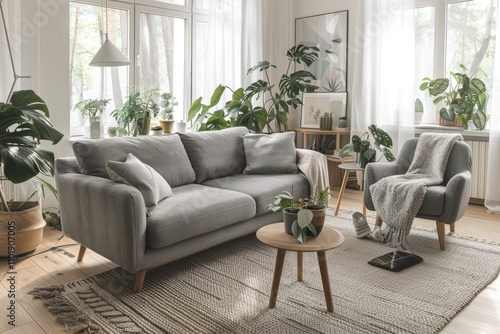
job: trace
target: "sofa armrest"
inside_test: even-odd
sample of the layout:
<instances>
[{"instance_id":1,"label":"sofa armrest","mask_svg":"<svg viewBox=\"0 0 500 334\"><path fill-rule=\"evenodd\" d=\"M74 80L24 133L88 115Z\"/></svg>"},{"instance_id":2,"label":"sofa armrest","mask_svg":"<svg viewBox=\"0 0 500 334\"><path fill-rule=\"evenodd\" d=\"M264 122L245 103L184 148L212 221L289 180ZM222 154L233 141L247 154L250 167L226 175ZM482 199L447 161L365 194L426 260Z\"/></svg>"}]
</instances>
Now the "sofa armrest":
<instances>
[{"instance_id":1,"label":"sofa armrest","mask_svg":"<svg viewBox=\"0 0 500 334\"><path fill-rule=\"evenodd\" d=\"M60 209L63 232L69 237L88 248L112 261L131 272L135 272L142 260L146 247L146 209L142 195L136 188L123 184L117 183L107 179L75 173L63 173L59 168L56 177L56 183L59 194Z\"/></svg>"},{"instance_id":2,"label":"sofa armrest","mask_svg":"<svg viewBox=\"0 0 500 334\"><path fill-rule=\"evenodd\" d=\"M370 190L370 186L378 181L383 178L394 175L399 175L405 173L402 166L396 162L392 162L388 163L371 163L366 166L364 174L364 200L366 208L373 211L375 210Z\"/></svg>"}]
</instances>

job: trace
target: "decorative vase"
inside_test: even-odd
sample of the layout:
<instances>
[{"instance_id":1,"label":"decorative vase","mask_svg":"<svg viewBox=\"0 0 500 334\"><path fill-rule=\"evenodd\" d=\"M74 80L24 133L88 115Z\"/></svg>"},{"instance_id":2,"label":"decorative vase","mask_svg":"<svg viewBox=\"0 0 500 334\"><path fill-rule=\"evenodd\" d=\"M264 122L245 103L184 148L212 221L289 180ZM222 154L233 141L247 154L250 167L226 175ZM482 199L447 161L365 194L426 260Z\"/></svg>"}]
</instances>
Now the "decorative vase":
<instances>
[{"instance_id":1,"label":"decorative vase","mask_svg":"<svg viewBox=\"0 0 500 334\"><path fill-rule=\"evenodd\" d=\"M174 121L172 120L160 120L159 123L160 125L163 129L163 133L172 133L173 131Z\"/></svg>"},{"instance_id":2,"label":"decorative vase","mask_svg":"<svg viewBox=\"0 0 500 334\"><path fill-rule=\"evenodd\" d=\"M85 138L94 139L104 138L105 129L104 131L104 122L102 122L100 117L98 116L89 116L86 121L83 128L83 133Z\"/></svg>"},{"instance_id":3,"label":"decorative vase","mask_svg":"<svg viewBox=\"0 0 500 334\"><path fill-rule=\"evenodd\" d=\"M325 113L325 115L320 117L320 130L332 130L333 120L332 113Z\"/></svg>"},{"instance_id":4,"label":"decorative vase","mask_svg":"<svg viewBox=\"0 0 500 334\"><path fill-rule=\"evenodd\" d=\"M346 128L347 126L347 119L345 117L341 117L340 119L339 117L339 128Z\"/></svg>"},{"instance_id":5,"label":"decorative vase","mask_svg":"<svg viewBox=\"0 0 500 334\"><path fill-rule=\"evenodd\" d=\"M8 204L11 211L0 211L0 240L5 241L1 243L0 250L0 257L9 257L26 253L34 250L41 242L43 238L43 229L46 224L42 215L41 208L38 202L25 202L23 205L23 210L15 210L23 202L12 202Z\"/></svg>"}]
</instances>

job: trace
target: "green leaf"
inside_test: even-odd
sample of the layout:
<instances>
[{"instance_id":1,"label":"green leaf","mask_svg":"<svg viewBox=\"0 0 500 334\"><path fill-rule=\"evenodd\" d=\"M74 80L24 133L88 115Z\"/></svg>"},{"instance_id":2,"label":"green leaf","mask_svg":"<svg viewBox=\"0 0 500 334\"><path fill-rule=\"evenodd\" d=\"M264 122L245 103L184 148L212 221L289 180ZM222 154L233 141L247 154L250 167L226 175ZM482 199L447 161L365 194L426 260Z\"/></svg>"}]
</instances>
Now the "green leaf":
<instances>
[{"instance_id":1,"label":"green leaf","mask_svg":"<svg viewBox=\"0 0 500 334\"><path fill-rule=\"evenodd\" d=\"M445 92L449 85L449 79L445 78L440 78L433 80L429 83L429 87L428 87L430 95L432 96L436 96Z\"/></svg>"},{"instance_id":2,"label":"green leaf","mask_svg":"<svg viewBox=\"0 0 500 334\"><path fill-rule=\"evenodd\" d=\"M216 106L219 102L226 88L225 86L219 85L214 91L212 95L210 100L210 104L208 107L208 109L214 107L212 106Z\"/></svg>"},{"instance_id":3,"label":"green leaf","mask_svg":"<svg viewBox=\"0 0 500 334\"><path fill-rule=\"evenodd\" d=\"M307 227L307 228L311 233L312 234L315 236L317 236L317 230L315 226L313 225L315 224L309 224Z\"/></svg>"},{"instance_id":4,"label":"green leaf","mask_svg":"<svg viewBox=\"0 0 500 334\"><path fill-rule=\"evenodd\" d=\"M350 153L354 152L354 148L352 144L346 144L341 150L339 154L339 156L343 158L349 156L350 154Z\"/></svg>"},{"instance_id":5,"label":"green leaf","mask_svg":"<svg viewBox=\"0 0 500 334\"><path fill-rule=\"evenodd\" d=\"M302 243L304 243L306 240L306 233L304 233L303 228L302 230L298 224L297 220L293 222L291 227L292 233L297 240Z\"/></svg>"},{"instance_id":6,"label":"green leaf","mask_svg":"<svg viewBox=\"0 0 500 334\"><path fill-rule=\"evenodd\" d=\"M297 221L298 219L298 224L302 229L307 227L311 222L313 218L313 212L307 209L302 209L298 212Z\"/></svg>"},{"instance_id":7,"label":"green leaf","mask_svg":"<svg viewBox=\"0 0 500 334\"><path fill-rule=\"evenodd\" d=\"M252 67L248 70L246 74L247 76L257 70L262 71L266 70L271 67L277 68L276 67L276 66L271 64L267 61L261 61L257 63Z\"/></svg>"},{"instance_id":8,"label":"green leaf","mask_svg":"<svg viewBox=\"0 0 500 334\"><path fill-rule=\"evenodd\" d=\"M423 91L424 91L428 88L429 84L428 82L423 82L419 87L420 90Z\"/></svg>"},{"instance_id":9,"label":"green leaf","mask_svg":"<svg viewBox=\"0 0 500 334\"><path fill-rule=\"evenodd\" d=\"M189 109L188 114L188 121L191 121L198 113L201 110L202 104L201 105L202 97L200 97L194 101Z\"/></svg>"},{"instance_id":10,"label":"green leaf","mask_svg":"<svg viewBox=\"0 0 500 334\"><path fill-rule=\"evenodd\" d=\"M287 51L287 55L290 60L295 62L299 64L303 62L307 66L309 66L317 60L319 56L319 48L315 46L308 46L301 44L297 44L299 45L294 46Z\"/></svg>"},{"instance_id":11,"label":"green leaf","mask_svg":"<svg viewBox=\"0 0 500 334\"><path fill-rule=\"evenodd\" d=\"M390 162L395 161L396 159L392 152L387 148L382 148L382 151L387 161Z\"/></svg>"},{"instance_id":12,"label":"green leaf","mask_svg":"<svg viewBox=\"0 0 500 334\"><path fill-rule=\"evenodd\" d=\"M376 153L377 152L373 149L366 149L368 150L364 151L364 154L363 154L365 158L369 161L370 161L375 157Z\"/></svg>"},{"instance_id":13,"label":"green leaf","mask_svg":"<svg viewBox=\"0 0 500 334\"><path fill-rule=\"evenodd\" d=\"M474 112L472 119L474 124L477 128L478 129L482 131L486 126L486 124L488 120L488 117L485 112L479 111L475 113Z\"/></svg>"},{"instance_id":14,"label":"green leaf","mask_svg":"<svg viewBox=\"0 0 500 334\"><path fill-rule=\"evenodd\" d=\"M436 105L447 97L444 96L440 96L438 97L433 100L433 104Z\"/></svg>"},{"instance_id":15,"label":"green leaf","mask_svg":"<svg viewBox=\"0 0 500 334\"><path fill-rule=\"evenodd\" d=\"M447 121L453 122L455 119L455 113L449 109L452 109L450 108L442 108L439 112L441 118L442 118Z\"/></svg>"},{"instance_id":16,"label":"green leaf","mask_svg":"<svg viewBox=\"0 0 500 334\"><path fill-rule=\"evenodd\" d=\"M484 82L477 78L473 78L470 82L470 88L473 93L478 94L486 92L486 86L484 83Z\"/></svg>"}]
</instances>

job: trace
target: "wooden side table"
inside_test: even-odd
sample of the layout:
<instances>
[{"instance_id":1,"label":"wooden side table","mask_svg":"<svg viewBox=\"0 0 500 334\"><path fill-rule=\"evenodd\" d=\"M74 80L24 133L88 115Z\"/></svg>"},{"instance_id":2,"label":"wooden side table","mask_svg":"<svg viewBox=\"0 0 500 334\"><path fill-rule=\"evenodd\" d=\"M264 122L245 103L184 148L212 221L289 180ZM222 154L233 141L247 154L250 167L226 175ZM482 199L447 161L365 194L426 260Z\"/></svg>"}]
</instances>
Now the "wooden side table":
<instances>
[{"instance_id":1,"label":"wooden side table","mask_svg":"<svg viewBox=\"0 0 500 334\"><path fill-rule=\"evenodd\" d=\"M313 238L309 237L303 245L292 235L290 235L285 232L283 223L276 223L262 227L257 231L256 236L261 242L278 250L273 279L269 304L270 309L275 307L283 268L286 251L293 251L297 252L297 281L303 282L303 252L315 252L317 253L323 288L328 312L333 312L333 303L327 265L325 251L338 247L343 244L345 238L341 233L333 229L326 227L323 228L319 236Z\"/></svg>"},{"instance_id":2,"label":"wooden side table","mask_svg":"<svg viewBox=\"0 0 500 334\"><path fill-rule=\"evenodd\" d=\"M364 168L360 167L358 164L348 163L343 163L345 164L341 164L337 167L344 170L344 175L342 183L339 194L337 203L334 214L337 215L339 210L343 194L345 190L349 176L350 171L360 171L362 174L362 178L364 181ZM362 196L363 200L362 201L362 210L364 215L366 215L366 208L364 202L364 196ZM363 189L363 185L362 188L360 189Z\"/></svg>"}]
</instances>

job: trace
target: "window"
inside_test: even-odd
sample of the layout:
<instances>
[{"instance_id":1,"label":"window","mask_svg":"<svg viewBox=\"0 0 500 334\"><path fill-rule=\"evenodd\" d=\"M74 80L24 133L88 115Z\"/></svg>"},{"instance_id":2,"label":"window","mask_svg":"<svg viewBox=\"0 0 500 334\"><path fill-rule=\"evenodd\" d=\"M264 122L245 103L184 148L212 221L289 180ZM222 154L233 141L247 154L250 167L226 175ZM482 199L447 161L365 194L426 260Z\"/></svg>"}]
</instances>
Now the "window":
<instances>
[{"instance_id":1,"label":"window","mask_svg":"<svg viewBox=\"0 0 500 334\"><path fill-rule=\"evenodd\" d=\"M496 22L496 1L486 0L463 1L449 0L416 0L417 8L415 12L416 60L415 72L417 97L424 101L424 123L432 123L437 124L439 120L437 109L432 103L432 99L428 97L427 93L417 90L422 78L427 77L433 78L442 77L449 77L450 71L459 72L461 63L469 70L469 75L474 74L487 83L487 90L491 92L495 43L494 33Z\"/></svg>"},{"instance_id":2,"label":"window","mask_svg":"<svg viewBox=\"0 0 500 334\"><path fill-rule=\"evenodd\" d=\"M102 43L105 30L105 11L99 0L86 0L82 2L70 2L70 54L71 110L77 102L87 99L109 99L105 117L106 126L112 126L117 123L110 115L115 108L122 106L131 90L143 92L152 89L158 89L162 92L171 92L179 103L174 110L174 120L186 119L189 106L192 100L191 92L203 82L203 76L199 74L203 64L208 24L208 8L209 0L145 0L140 3L153 6L139 5L108 1L108 37L131 61L131 66L113 67L93 67L88 65ZM85 118L76 111L71 111L71 118L71 136L81 135ZM198 70L191 74L191 65ZM191 32L193 28L196 32L191 39Z\"/></svg>"}]
</instances>

